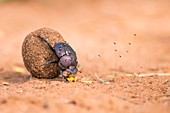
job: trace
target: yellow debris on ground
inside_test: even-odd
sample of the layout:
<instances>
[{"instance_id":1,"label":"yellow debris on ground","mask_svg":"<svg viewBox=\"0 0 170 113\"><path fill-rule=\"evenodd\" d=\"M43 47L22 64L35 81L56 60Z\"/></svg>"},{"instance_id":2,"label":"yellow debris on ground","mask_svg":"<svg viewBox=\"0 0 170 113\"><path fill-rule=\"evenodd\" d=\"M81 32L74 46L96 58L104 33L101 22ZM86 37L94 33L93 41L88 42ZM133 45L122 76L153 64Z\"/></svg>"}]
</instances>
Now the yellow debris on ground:
<instances>
[{"instance_id":1,"label":"yellow debris on ground","mask_svg":"<svg viewBox=\"0 0 170 113\"><path fill-rule=\"evenodd\" d=\"M15 67L12 69L16 72L20 73L24 73L25 71L25 69L21 67Z\"/></svg>"},{"instance_id":2,"label":"yellow debris on ground","mask_svg":"<svg viewBox=\"0 0 170 113\"><path fill-rule=\"evenodd\" d=\"M75 77L68 77L67 80L73 82L75 82Z\"/></svg>"}]
</instances>

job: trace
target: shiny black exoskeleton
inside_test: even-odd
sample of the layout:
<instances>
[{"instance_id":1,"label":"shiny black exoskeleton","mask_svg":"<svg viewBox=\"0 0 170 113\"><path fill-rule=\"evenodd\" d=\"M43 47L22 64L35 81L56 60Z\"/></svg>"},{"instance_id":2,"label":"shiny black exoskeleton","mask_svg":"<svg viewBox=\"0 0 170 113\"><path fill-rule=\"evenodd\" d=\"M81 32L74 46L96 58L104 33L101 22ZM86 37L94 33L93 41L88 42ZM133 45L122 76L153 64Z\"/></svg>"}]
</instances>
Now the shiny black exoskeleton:
<instances>
[{"instance_id":1,"label":"shiny black exoskeleton","mask_svg":"<svg viewBox=\"0 0 170 113\"><path fill-rule=\"evenodd\" d=\"M78 70L77 67L78 62L77 61L77 57L75 52L69 44L63 42L55 43L54 47L52 47L50 43L45 39L43 37L37 36L35 36L42 40L46 42L51 49L59 59L59 61L49 61L42 65L54 63L58 63L58 65L60 68L60 73L65 80L66 81L68 81L66 77L63 75L63 71L67 71L67 72L72 74L76 74Z\"/></svg>"}]
</instances>

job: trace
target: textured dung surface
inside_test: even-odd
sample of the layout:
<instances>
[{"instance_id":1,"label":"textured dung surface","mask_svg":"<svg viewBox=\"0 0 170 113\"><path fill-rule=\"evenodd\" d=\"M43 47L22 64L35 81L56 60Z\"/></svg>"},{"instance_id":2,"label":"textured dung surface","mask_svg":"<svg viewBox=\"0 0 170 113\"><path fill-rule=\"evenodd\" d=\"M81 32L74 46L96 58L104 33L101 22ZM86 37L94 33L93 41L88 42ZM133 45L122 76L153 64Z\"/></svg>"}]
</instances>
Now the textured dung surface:
<instances>
[{"instance_id":1,"label":"textured dung surface","mask_svg":"<svg viewBox=\"0 0 170 113\"><path fill-rule=\"evenodd\" d=\"M30 73L35 77L42 78L53 78L58 76L59 74L59 69L57 64L42 65L43 64L49 61L57 61L58 59L51 49L50 48L45 41L42 40L35 36L40 36L44 38L49 41L49 42L53 47L56 42L64 42L64 41L61 35L57 32L49 28L41 28L27 35L23 43L22 48L22 53L23 59L25 66Z\"/></svg>"}]
</instances>

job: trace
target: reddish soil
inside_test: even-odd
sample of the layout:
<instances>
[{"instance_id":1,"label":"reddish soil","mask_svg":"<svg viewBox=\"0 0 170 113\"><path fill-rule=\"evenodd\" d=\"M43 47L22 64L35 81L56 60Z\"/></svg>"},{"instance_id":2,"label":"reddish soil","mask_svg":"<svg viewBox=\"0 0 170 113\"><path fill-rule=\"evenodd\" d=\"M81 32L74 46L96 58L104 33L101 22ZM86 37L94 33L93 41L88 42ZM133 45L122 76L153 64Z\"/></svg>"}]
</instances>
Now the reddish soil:
<instances>
[{"instance_id":1,"label":"reddish soil","mask_svg":"<svg viewBox=\"0 0 170 113\"><path fill-rule=\"evenodd\" d=\"M169 113L170 111L170 33L170 16L169 1L154 0L146 1L127 0L122 2L118 0L116 1L109 0L105 1L99 0L95 1L87 0L60 0L42 1L38 0L36 1L26 1L4 2L0 4L0 62L0 109L1 113L35 113L39 112L44 113L48 112L51 113L55 112L70 113L81 112L85 113L89 112L94 113L124 113ZM21 46L26 35L33 31L43 27L48 27L57 30L74 49L78 55L79 67L80 72L76 73L76 82L65 83L61 78L49 79L40 79L32 78L30 74L25 68L22 60L21 51ZM19 73L16 67L19 67ZM138 77L138 74L143 75Z\"/></svg>"}]
</instances>

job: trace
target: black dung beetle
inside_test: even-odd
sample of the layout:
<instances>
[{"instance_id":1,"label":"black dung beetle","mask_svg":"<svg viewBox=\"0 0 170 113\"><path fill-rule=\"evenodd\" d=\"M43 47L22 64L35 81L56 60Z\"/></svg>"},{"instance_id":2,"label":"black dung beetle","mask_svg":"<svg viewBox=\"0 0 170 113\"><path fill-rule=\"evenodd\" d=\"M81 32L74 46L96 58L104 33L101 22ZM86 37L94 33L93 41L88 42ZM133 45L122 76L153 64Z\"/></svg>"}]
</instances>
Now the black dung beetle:
<instances>
[{"instance_id":1,"label":"black dung beetle","mask_svg":"<svg viewBox=\"0 0 170 113\"><path fill-rule=\"evenodd\" d=\"M58 65L60 68L60 75L63 75L61 76L65 79L64 80L68 82L67 78L63 74L64 71L68 71L67 72L72 74L76 74L78 70L77 67L78 62L77 61L77 57L75 52L69 44L63 42L55 43L53 48L50 43L44 38L40 36L35 36L42 40L46 42L51 49L59 59L59 61L49 61L42 65L44 65L54 63L58 63Z\"/></svg>"}]
</instances>

